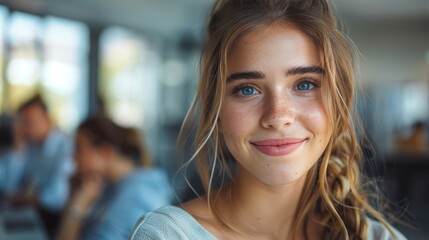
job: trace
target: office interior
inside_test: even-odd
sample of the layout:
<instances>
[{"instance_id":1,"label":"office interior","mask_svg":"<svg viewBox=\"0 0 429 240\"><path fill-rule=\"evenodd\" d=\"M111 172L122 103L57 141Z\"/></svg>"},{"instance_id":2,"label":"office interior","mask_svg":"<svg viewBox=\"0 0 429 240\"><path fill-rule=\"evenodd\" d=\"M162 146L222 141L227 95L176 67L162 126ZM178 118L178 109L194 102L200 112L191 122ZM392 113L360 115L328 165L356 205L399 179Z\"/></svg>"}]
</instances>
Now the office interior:
<instances>
[{"instance_id":1,"label":"office interior","mask_svg":"<svg viewBox=\"0 0 429 240\"><path fill-rule=\"evenodd\" d=\"M51 116L60 129L72 135L80 122L90 114L101 110L106 112L116 123L140 129L154 157L156 165L168 172L172 180L179 166L176 142L182 122L193 99L197 84L199 59L204 38L204 29L212 0L146 0L142 1L118 0L21 0L5 1L0 2L0 108L3 124L13 115L20 104L38 91L42 93L47 102ZM360 82L359 106L364 128L371 146L364 152L371 163L365 164L365 172L379 181L380 187L385 192L402 223L394 224L410 239L429 239L429 119L429 2L425 0L398 1L384 0L375 1L367 0L353 1L335 0L341 27L353 41L359 51L357 78ZM413 132L417 122L422 124L422 148L415 149L416 144L402 144Z\"/></svg>"}]
</instances>

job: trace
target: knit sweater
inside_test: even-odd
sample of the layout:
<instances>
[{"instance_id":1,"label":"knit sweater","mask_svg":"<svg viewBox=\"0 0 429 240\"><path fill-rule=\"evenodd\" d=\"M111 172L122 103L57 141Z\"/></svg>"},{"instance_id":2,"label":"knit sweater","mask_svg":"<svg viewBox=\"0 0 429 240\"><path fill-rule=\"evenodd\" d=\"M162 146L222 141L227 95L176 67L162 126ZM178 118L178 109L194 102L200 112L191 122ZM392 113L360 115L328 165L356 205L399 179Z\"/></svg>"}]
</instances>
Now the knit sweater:
<instances>
[{"instance_id":1,"label":"knit sweater","mask_svg":"<svg viewBox=\"0 0 429 240\"><path fill-rule=\"evenodd\" d=\"M165 206L153 212L146 213L139 219L131 236L130 235L130 240L158 240L162 239L175 240L215 240L217 239L204 228L187 212L180 208L172 206ZM393 238L383 224L368 218L368 231L367 240L389 240ZM394 230L399 240L407 240L400 232L395 229Z\"/></svg>"}]
</instances>

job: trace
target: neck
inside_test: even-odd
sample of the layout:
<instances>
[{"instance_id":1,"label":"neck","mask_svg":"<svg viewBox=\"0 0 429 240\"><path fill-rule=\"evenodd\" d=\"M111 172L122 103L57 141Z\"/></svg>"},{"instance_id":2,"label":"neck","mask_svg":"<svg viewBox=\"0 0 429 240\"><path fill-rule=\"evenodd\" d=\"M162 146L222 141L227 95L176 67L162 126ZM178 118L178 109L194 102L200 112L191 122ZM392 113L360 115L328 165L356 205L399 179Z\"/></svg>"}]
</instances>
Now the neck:
<instances>
[{"instance_id":1,"label":"neck","mask_svg":"<svg viewBox=\"0 0 429 240\"><path fill-rule=\"evenodd\" d=\"M261 238L276 239L292 239L294 229L291 228L296 221L295 215L304 185L306 176L304 176L292 183L285 185L273 186L265 184L260 181L243 169L238 169L236 180L231 184L230 189L224 192L220 202L226 204L218 204L222 213L226 213L225 218L230 220L232 224L243 232L248 233L252 236L260 235ZM299 234L303 233L300 230Z\"/></svg>"},{"instance_id":2,"label":"neck","mask_svg":"<svg viewBox=\"0 0 429 240\"><path fill-rule=\"evenodd\" d=\"M115 183L120 181L122 179L128 175L134 170L134 166L131 160L130 160L122 158L121 159L117 159L113 160L111 165L110 168L109 174L111 181Z\"/></svg>"}]
</instances>

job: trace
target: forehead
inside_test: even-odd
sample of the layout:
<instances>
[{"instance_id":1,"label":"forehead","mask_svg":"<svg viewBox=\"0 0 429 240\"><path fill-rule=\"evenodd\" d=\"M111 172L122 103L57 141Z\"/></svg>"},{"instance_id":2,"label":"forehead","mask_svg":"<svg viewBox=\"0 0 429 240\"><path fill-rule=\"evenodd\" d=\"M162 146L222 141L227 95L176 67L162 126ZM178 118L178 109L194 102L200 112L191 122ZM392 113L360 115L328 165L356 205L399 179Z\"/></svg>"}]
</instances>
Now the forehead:
<instances>
[{"instance_id":1,"label":"forehead","mask_svg":"<svg viewBox=\"0 0 429 240\"><path fill-rule=\"evenodd\" d=\"M263 66L267 64L274 65L273 59L283 58L284 67L291 64L294 65L320 65L320 54L313 40L303 31L296 25L292 23L283 21L278 21L273 23L259 26L245 33L236 40L229 51L228 60L228 68L235 68L241 65L249 65Z\"/></svg>"},{"instance_id":2,"label":"forehead","mask_svg":"<svg viewBox=\"0 0 429 240\"><path fill-rule=\"evenodd\" d=\"M36 116L42 116L46 115L46 114L43 108L39 105L31 105L19 112L20 117L29 118Z\"/></svg>"},{"instance_id":3,"label":"forehead","mask_svg":"<svg viewBox=\"0 0 429 240\"><path fill-rule=\"evenodd\" d=\"M75 139L77 143L85 144L90 143L90 141L89 137L84 131L80 130L79 130L76 132Z\"/></svg>"}]
</instances>

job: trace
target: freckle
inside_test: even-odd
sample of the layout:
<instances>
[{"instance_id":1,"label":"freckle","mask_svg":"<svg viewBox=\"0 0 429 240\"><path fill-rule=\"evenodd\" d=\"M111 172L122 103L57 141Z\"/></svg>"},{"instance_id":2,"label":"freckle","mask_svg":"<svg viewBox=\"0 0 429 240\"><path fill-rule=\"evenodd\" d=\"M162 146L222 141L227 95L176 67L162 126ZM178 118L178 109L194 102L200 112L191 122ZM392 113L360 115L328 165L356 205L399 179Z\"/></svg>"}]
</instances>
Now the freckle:
<instances>
[{"instance_id":1,"label":"freckle","mask_svg":"<svg viewBox=\"0 0 429 240\"><path fill-rule=\"evenodd\" d=\"M261 220L260 217L257 217L257 221L260 221Z\"/></svg>"},{"instance_id":2,"label":"freckle","mask_svg":"<svg viewBox=\"0 0 429 240\"><path fill-rule=\"evenodd\" d=\"M269 167L271 165L268 164L265 166Z\"/></svg>"},{"instance_id":3,"label":"freckle","mask_svg":"<svg viewBox=\"0 0 429 240\"><path fill-rule=\"evenodd\" d=\"M320 138L319 143L321 143L322 142Z\"/></svg>"},{"instance_id":4,"label":"freckle","mask_svg":"<svg viewBox=\"0 0 429 240\"><path fill-rule=\"evenodd\" d=\"M295 172L295 175L298 175L298 172Z\"/></svg>"}]
</instances>

